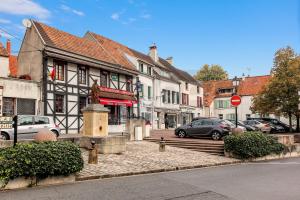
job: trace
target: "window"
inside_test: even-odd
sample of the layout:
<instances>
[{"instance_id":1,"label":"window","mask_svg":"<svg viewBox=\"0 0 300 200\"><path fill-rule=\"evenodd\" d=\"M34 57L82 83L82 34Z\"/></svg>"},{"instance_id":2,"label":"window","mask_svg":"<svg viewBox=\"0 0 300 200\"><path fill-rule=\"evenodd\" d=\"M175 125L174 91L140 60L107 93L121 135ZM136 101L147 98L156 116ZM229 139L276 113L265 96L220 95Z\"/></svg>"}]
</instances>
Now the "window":
<instances>
[{"instance_id":1,"label":"window","mask_svg":"<svg viewBox=\"0 0 300 200\"><path fill-rule=\"evenodd\" d=\"M18 120L18 125L21 126L29 125L33 125L33 117L31 116L23 116L25 117L20 117Z\"/></svg>"},{"instance_id":2,"label":"window","mask_svg":"<svg viewBox=\"0 0 300 200\"><path fill-rule=\"evenodd\" d=\"M192 124L193 127L197 126L201 126L202 125L202 121L204 120L195 120L197 121L193 121Z\"/></svg>"},{"instance_id":3,"label":"window","mask_svg":"<svg viewBox=\"0 0 300 200\"><path fill-rule=\"evenodd\" d=\"M177 102L178 105L180 102L179 92L176 92Z\"/></svg>"},{"instance_id":4,"label":"window","mask_svg":"<svg viewBox=\"0 0 300 200\"><path fill-rule=\"evenodd\" d=\"M197 92L199 95L200 91L200 86L197 86Z\"/></svg>"},{"instance_id":5,"label":"window","mask_svg":"<svg viewBox=\"0 0 300 200\"><path fill-rule=\"evenodd\" d=\"M172 104L175 104L175 99L176 101L175 95L176 97L176 92L172 91Z\"/></svg>"},{"instance_id":6,"label":"window","mask_svg":"<svg viewBox=\"0 0 300 200\"><path fill-rule=\"evenodd\" d=\"M215 102L215 108L218 109L222 109L231 108L230 100L215 100L214 104Z\"/></svg>"},{"instance_id":7,"label":"window","mask_svg":"<svg viewBox=\"0 0 300 200\"><path fill-rule=\"evenodd\" d=\"M219 119L223 119L223 114L219 114L218 117L219 115Z\"/></svg>"},{"instance_id":8,"label":"window","mask_svg":"<svg viewBox=\"0 0 300 200\"><path fill-rule=\"evenodd\" d=\"M14 115L15 111L14 113L15 107L15 100L14 98L4 97L3 98L3 116L10 116Z\"/></svg>"},{"instance_id":9,"label":"window","mask_svg":"<svg viewBox=\"0 0 300 200\"><path fill-rule=\"evenodd\" d=\"M79 69L79 75L78 73L79 79L79 84L86 84L86 75L87 77L86 72L86 67L82 66L80 66Z\"/></svg>"},{"instance_id":10,"label":"window","mask_svg":"<svg viewBox=\"0 0 300 200\"><path fill-rule=\"evenodd\" d=\"M100 75L100 86L105 87L107 87L108 86L108 82L107 73L108 72L102 71Z\"/></svg>"},{"instance_id":11,"label":"window","mask_svg":"<svg viewBox=\"0 0 300 200\"><path fill-rule=\"evenodd\" d=\"M182 104L185 105L189 105L189 95L184 93L182 93Z\"/></svg>"},{"instance_id":12,"label":"window","mask_svg":"<svg viewBox=\"0 0 300 200\"><path fill-rule=\"evenodd\" d=\"M54 61L55 75L55 79L57 80L64 81L64 77L65 67L66 63L62 61Z\"/></svg>"},{"instance_id":13,"label":"window","mask_svg":"<svg viewBox=\"0 0 300 200\"><path fill-rule=\"evenodd\" d=\"M139 71L143 73L144 71L144 69L142 68L144 68L142 63L140 63L139 66Z\"/></svg>"},{"instance_id":14,"label":"window","mask_svg":"<svg viewBox=\"0 0 300 200\"><path fill-rule=\"evenodd\" d=\"M142 83L140 86L140 97L143 97L144 95L144 85Z\"/></svg>"},{"instance_id":15,"label":"window","mask_svg":"<svg viewBox=\"0 0 300 200\"><path fill-rule=\"evenodd\" d=\"M225 93L233 93L234 92L233 88L222 88L218 90L218 93L224 94Z\"/></svg>"},{"instance_id":16,"label":"window","mask_svg":"<svg viewBox=\"0 0 300 200\"><path fill-rule=\"evenodd\" d=\"M166 90L163 89L162 92L162 102L165 103L166 101Z\"/></svg>"},{"instance_id":17,"label":"window","mask_svg":"<svg viewBox=\"0 0 300 200\"><path fill-rule=\"evenodd\" d=\"M151 69L151 67L147 66L147 74L150 75L152 74Z\"/></svg>"},{"instance_id":18,"label":"window","mask_svg":"<svg viewBox=\"0 0 300 200\"><path fill-rule=\"evenodd\" d=\"M202 97L199 97L198 95L197 100L197 107L202 108L203 106L202 101Z\"/></svg>"},{"instance_id":19,"label":"window","mask_svg":"<svg viewBox=\"0 0 300 200\"><path fill-rule=\"evenodd\" d=\"M62 95L56 94L55 97L55 112L59 113L63 113L64 111L64 96Z\"/></svg>"},{"instance_id":20,"label":"window","mask_svg":"<svg viewBox=\"0 0 300 200\"><path fill-rule=\"evenodd\" d=\"M49 124L49 119L50 118L46 117L35 116L35 124Z\"/></svg>"},{"instance_id":21,"label":"window","mask_svg":"<svg viewBox=\"0 0 300 200\"><path fill-rule=\"evenodd\" d=\"M186 81L185 86L186 90L188 90L188 83Z\"/></svg>"},{"instance_id":22,"label":"window","mask_svg":"<svg viewBox=\"0 0 300 200\"><path fill-rule=\"evenodd\" d=\"M148 86L148 99L151 99L152 95L151 94L151 86Z\"/></svg>"},{"instance_id":23,"label":"window","mask_svg":"<svg viewBox=\"0 0 300 200\"><path fill-rule=\"evenodd\" d=\"M35 115L36 105L36 100L34 99L28 99L18 98L16 99L17 101L17 114L20 115Z\"/></svg>"},{"instance_id":24,"label":"window","mask_svg":"<svg viewBox=\"0 0 300 200\"><path fill-rule=\"evenodd\" d=\"M126 91L131 91L131 87L132 79L131 77L126 76Z\"/></svg>"},{"instance_id":25,"label":"window","mask_svg":"<svg viewBox=\"0 0 300 200\"><path fill-rule=\"evenodd\" d=\"M82 113L82 111L81 110L86 107L87 103L87 98L85 97L80 97L79 100L79 105L80 113Z\"/></svg>"},{"instance_id":26,"label":"window","mask_svg":"<svg viewBox=\"0 0 300 200\"><path fill-rule=\"evenodd\" d=\"M167 91L168 97L168 103L171 103L171 94L170 90Z\"/></svg>"},{"instance_id":27,"label":"window","mask_svg":"<svg viewBox=\"0 0 300 200\"><path fill-rule=\"evenodd\" d=\"M250 118L251 116L251 114L246 114L246 119Z\"/></svg>"}]
</instances>

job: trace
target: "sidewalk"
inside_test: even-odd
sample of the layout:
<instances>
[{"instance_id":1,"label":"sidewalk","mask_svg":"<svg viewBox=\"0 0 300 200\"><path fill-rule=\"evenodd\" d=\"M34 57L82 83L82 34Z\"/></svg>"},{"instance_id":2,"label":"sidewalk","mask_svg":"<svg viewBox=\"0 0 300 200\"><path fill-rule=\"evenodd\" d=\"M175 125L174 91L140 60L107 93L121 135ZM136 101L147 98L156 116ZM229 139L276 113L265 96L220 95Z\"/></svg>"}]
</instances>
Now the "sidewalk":
<instances>
[{"instance_id":1,"label":"sidewalk","mask_svg":"<svg viewBox=\"0 0 300 200\"><path fill-rule=\"evenodd\" d=\"M103 178L141 174L175 170L197 168L218 165L231 164L241 162L238 160L221 156L211 155L206 153L193 151L185 149L168 146L166 146L166 152L159 152L159 148L158 144L144 141L138 142L127 142L127 151L123 154L119 155L113 154L106 154L108 155L99 154L98 164L87 164L88 156L88 151L84 150L83 152L83 156L85 163L84 169L78 174L76 180L83 180Z\"/></svg>"}]
</instances>

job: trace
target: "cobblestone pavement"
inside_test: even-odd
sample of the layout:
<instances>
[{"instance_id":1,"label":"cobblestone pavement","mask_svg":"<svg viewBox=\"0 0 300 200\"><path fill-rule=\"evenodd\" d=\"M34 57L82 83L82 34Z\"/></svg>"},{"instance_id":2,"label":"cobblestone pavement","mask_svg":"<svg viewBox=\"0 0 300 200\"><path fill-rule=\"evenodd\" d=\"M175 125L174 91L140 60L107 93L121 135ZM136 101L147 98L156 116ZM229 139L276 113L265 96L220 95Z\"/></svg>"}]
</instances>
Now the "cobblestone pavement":
<instances>
[{"instance_id":1,"label":"cobblestone pavement","mask_svg":"<svg viewBox=\"0 0 300 200\"><path fill-rule=\"evenodd\" d=\"M127 142L126 151L125 153L119 155L115 154L99 154L98 160L98 164L87 164L88 156L88 151L84 150L83 152L83 156L85 163L84 169L78 174L77 179L80 180L96 178L136 174L150 172L155 172L172 170L214 165L238 162L238 160L221 156L212 155L202 152L198 152L185 149L167 146L165 152L159 152L159 148L158 144L145 141L141 141L137 142Z\"/></svg>"}]
</instances>

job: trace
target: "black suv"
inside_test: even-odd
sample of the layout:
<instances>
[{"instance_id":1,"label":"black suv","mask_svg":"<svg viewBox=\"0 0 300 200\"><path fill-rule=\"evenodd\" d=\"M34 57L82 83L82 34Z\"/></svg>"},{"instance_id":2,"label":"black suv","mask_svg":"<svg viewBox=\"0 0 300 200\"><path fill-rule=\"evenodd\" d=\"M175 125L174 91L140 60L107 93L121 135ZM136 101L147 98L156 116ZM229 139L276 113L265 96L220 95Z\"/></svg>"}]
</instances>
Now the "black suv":
<instances>
[{"instance_id":1,"label":"black suv","mask_svg":"<svg viewBox=\"0 0 300 200\"><path fill-rule=\"evenodd\" d=\"M222 120L214 118L200 118L202 119L195 120L188 124L179 127L175 129L175 135L182 138L187 136L194 137L208 136L212 137L213 140L218 140L222 138L223 136L228 135L230 131L230 127Z\"/></svg>"},{"instance_id":2,"label":"black suv","mask_svg":"<svg viewBox=\"0 0 300 200\"><path fill-rule=\"evenodd\" d=\"M247 120L253 120L264 121L270 123L271 125L280 126L284 129L285 132L289 132L289 125L286 124L277 119L273 118L266 118L262 117L264 118L247 118Z\"/></svg>"}]
</instances>

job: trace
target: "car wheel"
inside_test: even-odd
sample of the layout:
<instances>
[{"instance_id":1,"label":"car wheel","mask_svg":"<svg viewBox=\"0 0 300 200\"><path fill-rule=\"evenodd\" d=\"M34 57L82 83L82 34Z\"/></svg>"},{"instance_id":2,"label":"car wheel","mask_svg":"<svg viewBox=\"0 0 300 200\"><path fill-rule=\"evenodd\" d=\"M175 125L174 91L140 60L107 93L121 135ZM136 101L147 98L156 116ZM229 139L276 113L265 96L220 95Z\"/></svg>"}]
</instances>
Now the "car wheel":
<instances>
[{"instance_id":1,"label":"car wheel","mask_svg":"<svg viewBox=\"0 0 300 200\"><path fill-rule=\"evenodd\" d=\"M1 132L0 136L0 140L9 140L9 137L7 133Z\"/></svg>"},{"instance_id":2,"label":"car wheel","mask_svg":"<svg viewBox=\"0 0 300 200\"><path fill-rule=\"evenodd\" d=\"M181 130L178 132L178 137L182 138L186 137L186 135L185 131Z\"/></svg>"},{"instance_id":3,"label":"car wheel","mask_svg":"<svg viewBox=\"0 0 300 200\"><path fill-rule=\"evenodd\" d=\"M54 130L50 130L57 136L55 137L59 137L59 135L58 131Z\"/></svg>"},{"instance_id":4,"label":"car wheel","mask_svg":"<svg viewBox=\"0 0 300 200\"><path fill-rule=\"evenodd\" d=\"M215 140L220 140L221 139L221 135L220 132L216 131L213 131L211 135L212 139Z\"/></svg>"}]
</instances>

